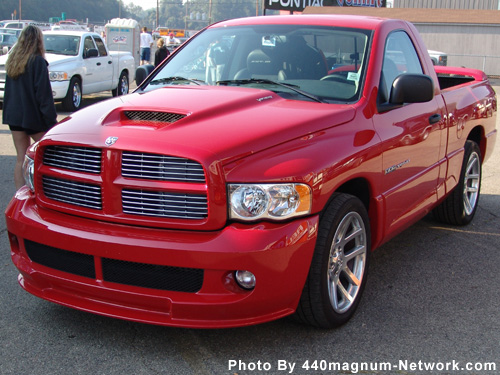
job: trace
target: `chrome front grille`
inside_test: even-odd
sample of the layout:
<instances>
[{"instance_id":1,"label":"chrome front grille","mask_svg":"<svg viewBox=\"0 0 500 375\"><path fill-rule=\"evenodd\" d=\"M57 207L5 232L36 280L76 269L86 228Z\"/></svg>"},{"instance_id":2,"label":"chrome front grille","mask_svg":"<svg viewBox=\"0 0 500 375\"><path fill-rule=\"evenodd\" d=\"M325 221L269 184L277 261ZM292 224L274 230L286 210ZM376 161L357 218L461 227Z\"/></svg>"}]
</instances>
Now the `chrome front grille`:
<instances>
[{"instance_id":1,"label":"chrome front grille","mask_svg":"<svg viewBox=\"0 0 500 375\"><path fill-rule=\"evenodd\" d=\"M187 116L186 115L166 112L146 111L125 111L124 114L128 119L137 122L154 122L169 123L173 123Z\"/></svg>"},{"instance_id":2,"label":"chrome front grille","mask_svg":"<svg viewBox=\"0 0 500 375\"><path fill-rule=\"evenodd\" d=\"M122 189L122 196L123 212L128 214L168 218L185 219L203 219L207 217L208 213L207 200L206 196L193 194L183 194L171 193L163 191L155 191L128 189Z\"/></svg>"},{"instance_id":3,"label":"chrome front grille","mask_svg":"<svg viewBox=\"0 0 500 375\"><path fill-rule=\"evenodd\" d=\"M45 148L43 159L44 164L58 168L96 174L100 174L101 170L101 157L102 153L100 149L95 148L79 147L53 146L49 146Z\"/></svg>"},{"instance_id":4,"label":"chrome front grille","mask_svg":"<svg viewBox=\"0 0 500 375\"><path fill-rule=\"evenodd\" d=\"M163 155L131 152L123 152L122 157L122 174L124 177L144 179L149 179L161 181L173 181L188 182L205 183L205 177L203 167L198 163L188 159Z\"/></svg>"},{"instance_id":5,"label":"chrome front grille","mask_svg":"<svg viewBox=\"0 0 500 375\"><path fill-rule=\"evenodd\" d=\"M50 177L48 176L43 176L43 189L45 196L56 201L78 206L85 207L98 210L102 210L102 202L101 189L98 185Z\"/></svg>"},{"instance_id":6,"label":"chrome front grille","mask_svg":"<svg viewBox=\"0 0 500 375\"><path fill-rule=\"evenodd\" d=\"M58 145L50 145L43 149L42 159L44 168L39 169L41 185L45 202L51 205L53 209L70 210L73 214L77 208L99 210L93 214L102 215L119 221L128 216L140 217L142 223L148 216L154 223L158 223L157 219L186 220L206 220L208 216L208 195L204 167L199 163L189 159L165 155L134 152L109 149L105 152L98 148L78 147ZM65 204L58 207L59 202Z\"/></svg>"}]
</instances>

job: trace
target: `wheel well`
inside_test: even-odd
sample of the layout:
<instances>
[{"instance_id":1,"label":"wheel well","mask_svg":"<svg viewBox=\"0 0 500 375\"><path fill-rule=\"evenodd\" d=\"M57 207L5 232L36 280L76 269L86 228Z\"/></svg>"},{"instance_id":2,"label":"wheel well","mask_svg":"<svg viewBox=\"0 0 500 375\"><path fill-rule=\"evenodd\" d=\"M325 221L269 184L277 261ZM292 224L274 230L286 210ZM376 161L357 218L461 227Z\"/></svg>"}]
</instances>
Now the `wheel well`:
<instances>
[{"instance_id":1,"label":"wheel well","mask_svg":"<svg viewBox=\"0 0 500 375\"><path fill-rule=\"evenodd\" d=\"M124 68L126 69L123 69L120 73L120 75L124 73L126 73L126 74L129 78L130 74L128 70L129 69Z\"/></svg>"},{"instance_id":2,"label":"wheel well","mask_svg":"<svg viewBox=\"0 0 500 375\"><path fill-rule=\"evenodd\" d=\"M467 139L473 141L478 144L479 147L481 152L481 157L484 158L485 153L486 141L485 143L484 129L480 126L476 126L475 129L474 127L468 136Z\"/></svg>"},{"instance_id":3,"label":"wheel well","mask_svg":"<svg viewBox=\"0 0 500 375\"><path fill-rule=\"evenodd\" d=\"M370 201L370 187L368 183L365 179L361 178L357 178L344 183L338 188L336 192L349 194L355 196L361 200L367 211L369 211Z\"/></svg>"}]
</instances>

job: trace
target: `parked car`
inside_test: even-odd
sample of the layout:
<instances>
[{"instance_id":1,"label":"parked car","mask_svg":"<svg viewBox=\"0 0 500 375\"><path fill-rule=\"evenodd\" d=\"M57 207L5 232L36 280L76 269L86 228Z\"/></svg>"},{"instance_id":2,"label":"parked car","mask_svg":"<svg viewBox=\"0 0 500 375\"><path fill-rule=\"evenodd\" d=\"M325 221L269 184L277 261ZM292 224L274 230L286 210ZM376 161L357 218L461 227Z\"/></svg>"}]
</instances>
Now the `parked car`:
<instances>
[{"instance_id":1,"label":"parked car","mask_svg":"<svg viewBox=\"0 0 500 375\"><path fill-rule=\"evenodd\" d=\"M434 65L442 66L446 66L448 61L448 55L444 52L437 51L433 50L428 50L428 52Z\"/></svg>"},{"instance_id":2,"label":"parked car","mask_svg":"<svg viewBox=\"0 0 500 375\"><path fill-rule=\"evenodd\" d=\"M482 71L433 65L416 28L407 21L343 15L291 15L234 19L213 24L191 38L158 67L142 66L137 71L139 86L134 93L84 108L50 130L40 142L28 151L24 164L26 185L15 194L5 212L12 259L19 272L19 284L35 296L70 307L111 317L170 326L215 328L241 326L266 322L293 314L302 322L327 329L347 322L355 312L366 284L371 252L432 211L439 220L454 225L466 225L474 219L480 196L482 163L491 156L496 138L497 96Z\"/></svg>"},{"instance_id":3,"label":"parked car","mask_svg":"<svg viewBox=\"0 0 500 375\"><path fill-rule=\"evenodd\" d=\"M16 35L7 33L2 33L0 30L0 55L7 54L11 47L17 42L17 38Z\"/></svg>"},{"instance_id":4,"label":"parked car","mask_svg":"<svg viewBox=\"0 0 500 375\"><path fill-rule=\"evenodd\" d=\"M20 34L22 31L22 29L10 28L0 28L0 32L3 33L12 34L16 36L18 38Z\"/></svg>"},{"instance_id":5,"label":"parked car","mask_svg":"<svg viewBox=\"0 0 500 375\"><path fill-rule=\"evenodd\" d=\"M33 25L37 26L44 31L49 30L50 30L51 26L50 23L39 22L31 20L12 20L8 21L2 21L1 23L3 28L20 29L22 29L29 25Z\"/></svg>"},{"instance_id":6,"label":"parked car","mask_svg":"<svg viewBox=\"0 0 500 375\"><path fill-rule=\"evenodd\" d=\"M109 51L100 36L94 32L71 31L46 31L44 35L44 43L46 51L46 58L49 63L49 72L54 100L61 101L64 109L68 111L76 111L81 107L83 95L111 90L114 96L128 94L130 79L135 79L135 60L130 52L120 51ZM9 55L0 57L0 101L3 101L5 78L5 63Z\"/></svg>"}]
</instances>

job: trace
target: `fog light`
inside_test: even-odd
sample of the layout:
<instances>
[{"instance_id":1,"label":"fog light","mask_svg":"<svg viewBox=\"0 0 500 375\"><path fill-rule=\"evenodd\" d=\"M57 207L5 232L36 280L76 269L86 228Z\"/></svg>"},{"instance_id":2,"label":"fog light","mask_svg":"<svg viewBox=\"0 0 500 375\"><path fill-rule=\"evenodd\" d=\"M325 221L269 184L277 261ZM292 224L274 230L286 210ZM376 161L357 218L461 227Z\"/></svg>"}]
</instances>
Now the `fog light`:
<instances>
[{"instance_id":1,"label":"fog light","mask_svg":"<svg viewBox=\"0 0 500 375\"><path fill-rule=\"evenodd\" d=\"M235 272L235 278L239 286L240 286L245 289L250 290L254 288L256 283L256 279L254 274L252 272L244 270L239 270Z\"/></svg>"}]
</instances>

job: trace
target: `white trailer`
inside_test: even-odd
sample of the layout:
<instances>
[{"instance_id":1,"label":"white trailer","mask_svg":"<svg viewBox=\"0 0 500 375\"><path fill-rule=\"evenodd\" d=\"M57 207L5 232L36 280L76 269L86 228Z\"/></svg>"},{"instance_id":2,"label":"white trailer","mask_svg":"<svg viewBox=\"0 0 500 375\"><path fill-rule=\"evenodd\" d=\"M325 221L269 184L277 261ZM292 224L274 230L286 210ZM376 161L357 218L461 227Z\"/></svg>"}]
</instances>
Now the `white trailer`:
<instances>
[{"instance_id":1,"label":"white trailer","mask_svg":"<svg viewBox=\"0 0 500 375\"><path fill-rule=\"evenodd\" d=\"M106 44L109 50L114 51L126 51L131 52L135 60L136 66L140 66L140 32L141 32L139 23L135 20L131 19L125 19L115 18L105 25L105 34Z\"/></svg>"}]
</instances>

